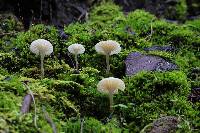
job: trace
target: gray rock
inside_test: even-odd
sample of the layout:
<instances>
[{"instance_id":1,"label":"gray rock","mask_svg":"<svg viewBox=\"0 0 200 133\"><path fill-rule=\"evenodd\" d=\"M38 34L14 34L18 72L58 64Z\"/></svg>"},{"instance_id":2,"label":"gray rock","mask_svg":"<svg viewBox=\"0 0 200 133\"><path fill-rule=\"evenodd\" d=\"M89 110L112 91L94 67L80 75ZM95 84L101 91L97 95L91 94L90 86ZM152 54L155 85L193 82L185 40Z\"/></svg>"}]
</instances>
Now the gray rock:
<instances>
[{"instance_id":1,"label":"gray rock","mask_svg":"<svg viewBox=\"0 0 200 133\"><path fill-rule=\"evenodd\" d=\"M199 102L200 100L200 88L193 88L191 91L190 95L188 96L188 100L194 103L197 102Z\"/></svg>"},{"instance_id":2,"label":"gray rock","mask_svg":"<svg viewBox=\"0 0 200 133\"><path fill-rule=\"evenodd\" d=\"M177 117L171 116L164 116L166 117L162 117L158 119L153 122L153 126L152 130L148 133L170 133L175 132L179 122L180 122Z\"/></svg>"},{"instance_id":3,"label":"gray rock","mask_svg":"<svg viewBox=\"0 0 200 133\"><path fill-rule=\"evenodd\" d=\"M142 54L138 52L133 52L128 55L125 61L126 67L126 75L129 76L133 75L139 72L144 70L145 71L163 71L174 70L178 68L177 65L174 64L169 62L162 58L158 56L146 55Z\"/></svg>"}]
</instances>

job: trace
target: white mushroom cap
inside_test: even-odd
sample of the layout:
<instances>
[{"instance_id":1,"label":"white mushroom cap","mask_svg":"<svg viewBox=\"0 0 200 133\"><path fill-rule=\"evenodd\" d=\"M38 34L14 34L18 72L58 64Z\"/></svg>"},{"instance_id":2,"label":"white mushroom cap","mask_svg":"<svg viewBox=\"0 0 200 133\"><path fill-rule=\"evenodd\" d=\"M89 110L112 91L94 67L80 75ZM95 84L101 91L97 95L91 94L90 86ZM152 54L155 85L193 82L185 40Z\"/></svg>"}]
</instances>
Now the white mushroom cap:
<instances>
[{"instance_id":1,"label":"white mushroom cap","mask_svg":"<svg viewBox=\"0 0 200 133\"><path fill-rule=\"evenodd\" d=\"M117 42L112 40L108 40L106 41L102 41L96 44L95 46L95 50L99 53L105 55L109 55L118 54L121 50L120 44Z\"/></svg>"},{"instance_id":2,"label":"white mushroom cap","mask_svg":"<svg viewBox=\"0 0 200 133\"><path fill-rule=\"evenodd\" d=\"M97 90L103 93L110 94L110 93L115 94L113 93L118 93L118 89L122 90L123 92L125 88L125 86L124 82L120 79L112 77L108 77L110 78L105 78L100 81L97 85Z\"/></svg>"},{"instance_id":3,"label":"white mushroom cap","mask_svg":"<svg viewBox=\"0 0 200 133\"><path fill-rule=\"evenodd\" d=\"M84 49L83 45L79 44L73 44L69 46L68 49L69 52L76 55L79 54L83 54L85 51L85 47Z\"/></svg>"},{"instance_id":4,"label":"white mushroom cap","mask_svg":"<svg viewBox=\"0 0 200 133\"><path fill-rule=\"evenodd\" d=\"M52 44L48 41L44 39L38 39L34 41L33 41L30 46L30 50L37 55L41 54L45 55L49 55L53 52L53 48Z\"/></svg>"}]
</instances>

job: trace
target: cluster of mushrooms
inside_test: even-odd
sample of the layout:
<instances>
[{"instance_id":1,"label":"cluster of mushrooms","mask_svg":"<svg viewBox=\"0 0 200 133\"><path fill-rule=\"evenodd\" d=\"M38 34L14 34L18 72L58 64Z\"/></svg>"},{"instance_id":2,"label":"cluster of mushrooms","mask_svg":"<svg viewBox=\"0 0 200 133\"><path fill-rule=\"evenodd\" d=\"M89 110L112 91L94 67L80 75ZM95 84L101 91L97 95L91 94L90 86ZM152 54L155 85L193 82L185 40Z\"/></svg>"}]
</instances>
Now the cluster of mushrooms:
<instances>
[{"instance_id":1,"label":"cluster of mushrooms","mask_svg":"<svg viewBox=\"0 0 200 133\"><path fill-rule=\"evenodd\" d=\"M117 93L119 89L123 91L125 89L125 85L123 81L120 79L112 77L108 77L101 80L97 85L97 90L101 92L102 93L108 94L110 102L110 111L113 112L113 95ZM43 39L38 39L34 41L33 41L30 46L30 50L37 55L39 55L41 60L41 78L45 77L44 76L44 57L51 54L53 52L53 48L52 44L48 41ZM121 51L121 48L119 43L115 41L111 40L106 40L108 41L101 41L95 45L95 49L98 53L106 56L106 64L107 66L106 73L107 75L110 71L110 67L109 60L110 55L117 54ZM75 57L75 67L77 71L78 69L78 56L79 54L83 54L85 51L85 49L83 45L79 44L73 44L68 47L68 51L74 55Z\"/></svg>"}]
</instances>

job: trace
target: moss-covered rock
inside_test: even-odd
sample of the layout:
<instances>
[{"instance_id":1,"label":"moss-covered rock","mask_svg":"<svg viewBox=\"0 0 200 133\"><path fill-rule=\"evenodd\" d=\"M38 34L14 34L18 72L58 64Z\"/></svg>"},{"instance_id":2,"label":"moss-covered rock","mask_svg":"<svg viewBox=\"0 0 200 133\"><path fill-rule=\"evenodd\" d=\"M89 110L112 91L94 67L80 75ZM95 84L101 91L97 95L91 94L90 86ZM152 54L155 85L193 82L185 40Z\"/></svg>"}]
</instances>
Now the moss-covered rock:
<instances>
[{"instance_id":1,"label":"moss-covered rock","mask_svg":"<svg viewBox=\"0 0 200 133\"><path fill-rule=\"evenodd\" d=\"M190 85L185 74L179 71L175 71L173 72L158 72L154 73L150 72L141 72L134 76L125 79L126 84L126 88L125 92L121 93L116 96L115 104L122 104L126 105L126 108L118 107L116 113L120 112L128 124L127 126L132 132L136 132L140 131L145 125L141 123L150 123L154 119L158 118L163 115L173 115L178 116L182 115L183 119L186 119L191 122L197 124L197 119L195 119L195 113L197 116L198 111L193 108L191 104L187 101L187 97L190 89Z\"/></svg>"}]
</instances>

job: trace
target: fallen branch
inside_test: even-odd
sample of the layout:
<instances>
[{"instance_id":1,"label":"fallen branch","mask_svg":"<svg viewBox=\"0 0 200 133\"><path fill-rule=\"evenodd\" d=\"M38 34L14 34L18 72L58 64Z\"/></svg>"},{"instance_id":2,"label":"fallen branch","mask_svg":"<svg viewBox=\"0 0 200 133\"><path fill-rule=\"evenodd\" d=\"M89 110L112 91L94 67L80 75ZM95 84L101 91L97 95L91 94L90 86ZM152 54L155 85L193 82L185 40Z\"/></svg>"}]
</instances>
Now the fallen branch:
<instances>
[{"instance_id":1,"label":"fallen branch","mask_svg":"<svg viewBox=\"0 0 200 133\"><path fill-rule=\"evenodd\" d=\"M21 113L24 114L28 113L29 112L32 101L32 96L30 94L26 94L28 95L24 96L24 98L21 109Z\"/></svg>"},{"instance_id":2,"label":"fallen branch","mask_svg":"<svg viewBox=\"0 0 200 133\"><path fill-rule=\"evenodd\" d=\"M45 118L48 123L49 123L53 130L53 133L57 133L57 130L55 125L53 121L50 117L46 111L44 105L42 108L44 115Z\"/></svg>"},{"instance_id":3,"label":"fallen branch","mask_svg":"<svg viewBox=\"0 0 200 133\"><path fill-rule=\"evenodd\" d=\"M80 133L83 133L83 127L85 120L84 122L84 118L80 119L81 124L80 125Z\"/></svg>"},{"instance_id":4,"label":"fallen branch","mask_svg":"<svg viewBox=\"0 0 200 133\"><path fill-rule=\"evenodd\" d=\"M35 111L34 122L36 129L37 127L37 119L36 110L36 106L34 97L33 93L30 88L29 88L27 84L28 82L29 81L24 81L22 82L25 87L29 92L32 98L34 105Z\"/></svg>"}]
</instances>

